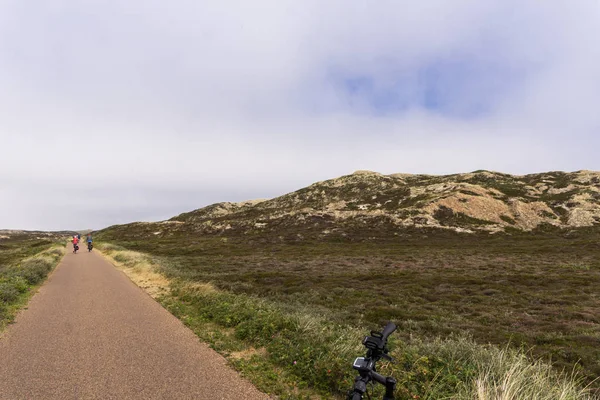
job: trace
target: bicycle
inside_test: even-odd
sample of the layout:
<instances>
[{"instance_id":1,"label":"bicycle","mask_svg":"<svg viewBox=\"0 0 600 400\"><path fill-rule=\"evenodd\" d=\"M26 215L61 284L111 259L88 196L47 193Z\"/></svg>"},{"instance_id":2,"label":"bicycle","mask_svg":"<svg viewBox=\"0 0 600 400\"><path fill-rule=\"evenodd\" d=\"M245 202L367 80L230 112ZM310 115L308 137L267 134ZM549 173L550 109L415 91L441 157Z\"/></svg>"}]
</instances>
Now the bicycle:
<instances>
[{"instance_id":1,"label":"bicycle","mask_svg":"<svg viewBox=\"0 0 600 400\"><path fill-rule=\"evenodd\" d=\"M367 386L370 382L373 386L375 382L385 386L385 393L382 400L394 400L394 393L397 381L391 377L384 377L376 372L376 363L382 358L390 361L394 360L388 355L387 340L388 336L396 330L397 326L390 321L385 327L382 332L370 331L371 336L367 336L363 339L362 343L367 349L366 357L357 357L353 364L353 369L357 370L359 373L355 380L354 387L348 393L347 400L362 400L365 393L370 400L371 397L367 391Z\"/></svg>"}]
</instances>

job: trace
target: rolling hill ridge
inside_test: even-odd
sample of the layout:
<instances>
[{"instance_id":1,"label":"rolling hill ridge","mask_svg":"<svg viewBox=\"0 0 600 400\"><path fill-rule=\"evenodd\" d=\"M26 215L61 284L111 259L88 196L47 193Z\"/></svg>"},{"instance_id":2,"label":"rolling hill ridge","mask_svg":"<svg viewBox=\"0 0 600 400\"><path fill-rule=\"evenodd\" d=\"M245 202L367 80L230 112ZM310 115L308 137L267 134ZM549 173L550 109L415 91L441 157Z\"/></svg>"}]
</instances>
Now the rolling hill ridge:
<instances>
[{"instance_id":1,"label":"rolling hill ridge","mask_svg":"<svg viewBox=\"0 0 600 400\"><path fill-rule=\"evenodd\" d=\"M373 238L398 235L417 230L443 230L464 233L506 233L553 229L570 229L600 225L600 172L588 171L566 172L549 172L519 176L489 171L477 171L463 174L441 175L382 174L369 171L358 171L350 175L315 183L305 188L269 200L255 200L238 203L222 202L179 215L167 221L148 223L141 222L111 227L107 231L126 229L129 234L167 236L179 233L228 236L255 235L301 240L305 238Z\"/></svg>"}]
</instances>

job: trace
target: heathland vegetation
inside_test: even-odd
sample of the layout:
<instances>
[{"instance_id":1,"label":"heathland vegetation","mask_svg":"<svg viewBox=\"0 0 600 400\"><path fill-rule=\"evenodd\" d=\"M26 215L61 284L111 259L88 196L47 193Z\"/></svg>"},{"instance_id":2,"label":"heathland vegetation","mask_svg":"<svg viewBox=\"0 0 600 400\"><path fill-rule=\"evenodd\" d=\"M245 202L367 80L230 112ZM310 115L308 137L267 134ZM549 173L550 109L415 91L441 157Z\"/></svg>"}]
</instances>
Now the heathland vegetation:
<instances>
[{"instance_id":1,"label":"heathland vegetation","mask_svg":"<svg viewBox=\"0 0 600 400\"><path fill-rule=\"evenodd\" d=\"M396 364L384 363L381 371L399 379L398 398L515 399L581 399L593 396L600 373L600 230L598 226L600 174L589 172L541 174L519 177L482 171L477 173L439 177L362 173L320 183L275 199L258 202L217 204L158 223L139 223L110 227L95 236L107 244L100 247L153 295L262 389L285 398L300 398L318 394L324 397L339 397L351 386L353 357L361 355L360 336L392 319L400 328L391 343ZM588 384L591 392L581 390Z\"/></svg>"},{"instance_id":2,"label":"heathland vegetation","mask_svg":"<svg viewBox=\"0 0 600 400\"><path fill-rule=\"evenodd\" d=\"M17 312L27 301L33 293L35 288L43 282L47 276L58 263L64 254L65 250L64 242L59 242L60 234L51 234L36 232L10 231L0 231L0 330L13 320Z\"/></svg>"}]
</instances>

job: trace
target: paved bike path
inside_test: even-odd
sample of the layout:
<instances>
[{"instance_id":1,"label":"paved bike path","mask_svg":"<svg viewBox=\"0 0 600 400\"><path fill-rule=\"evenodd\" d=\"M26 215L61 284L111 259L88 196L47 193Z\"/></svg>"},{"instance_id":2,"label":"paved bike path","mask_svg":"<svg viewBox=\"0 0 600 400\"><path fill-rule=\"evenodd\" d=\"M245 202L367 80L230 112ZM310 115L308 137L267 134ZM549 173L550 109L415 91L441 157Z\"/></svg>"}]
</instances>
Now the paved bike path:
<instances>
[{"instance_id":1,"label":"paved bike path","mask_svg":"<svg viewBox=\"0 0 600 400\"><path fill-rule=\"evenodd\" d=\"M0 337L0 399L264 399L268 398L226 365L226 360L204 344L186 327L98 254L82 251L77 254L68 253L49 279L30 302L28 307Z\"/></svg>"}]
</instances>

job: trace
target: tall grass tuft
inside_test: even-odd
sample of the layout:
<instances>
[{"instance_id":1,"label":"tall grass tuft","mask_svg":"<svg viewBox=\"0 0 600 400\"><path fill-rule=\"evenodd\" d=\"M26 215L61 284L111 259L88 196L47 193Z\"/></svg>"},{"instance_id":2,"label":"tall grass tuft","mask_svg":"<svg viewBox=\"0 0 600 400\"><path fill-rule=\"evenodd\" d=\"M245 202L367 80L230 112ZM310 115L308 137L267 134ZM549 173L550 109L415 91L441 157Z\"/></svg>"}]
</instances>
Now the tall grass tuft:
<instances>
[{"instance_id":1,"label":"tall grass tuft","mask_svg":"<svg viewBox=\"0 0 600 400\"><path fill-rule=\"evenodd\" d=\"M507 348L501 349L489 347L484 353L478 355L478 375L470 385L464 387L459 398L464 399L489 400L510 400L525 399L548 400L580 400L596 398L582 385L582 381L575 372L567 373L557 373L551 365L540 360L533 360L524 353Z\"/></svg>"}]
</instances>

